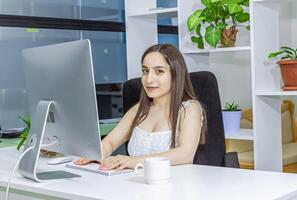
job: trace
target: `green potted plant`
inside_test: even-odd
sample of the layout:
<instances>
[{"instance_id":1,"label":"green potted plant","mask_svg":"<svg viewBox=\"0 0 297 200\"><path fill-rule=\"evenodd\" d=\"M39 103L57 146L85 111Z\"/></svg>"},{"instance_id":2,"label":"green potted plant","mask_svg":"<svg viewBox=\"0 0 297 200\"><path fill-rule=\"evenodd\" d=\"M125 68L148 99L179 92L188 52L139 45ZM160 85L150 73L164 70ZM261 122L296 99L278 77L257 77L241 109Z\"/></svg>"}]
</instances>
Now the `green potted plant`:
<instances>
[{"instance_id":1,"label":"green potted plant","mask_svg":"<svg viewBox=\"0 0 297 200\"><path fill-rule=\"evenodd\" d=\"M21 138L18 144L17 145L17 150L19 150L22 145L23 145L27 138L28 137L31 123L30 116L27 116L24 118L20 116L19 117L26 125L25 129L21 132L20 138Z\"/></svg>"},{"instance_id":2,"label":"green potted plant","mask_svg":"<svg viewBox=\"0 0 297 200\"><path fill-rule=\"evenodd\" d=\"M187 24L188 30L190 31L191 37L192 42L196 44L199 49L204 49L204 40L211 46L216 48L220 42L220 47L235 47L236 36L238 31L237 26L245 26L243 23L248 22L250 17L249 13L244 11L244 7L249 7L249 0L200 0L205 7L205 8L196 10L195 12L188 17ZM249 30L249 26L245 27Z\"/></svg>"},{"instance_id":3,"label":"green potted plant","mask_svg":"<svg viewBox=\"0 0 297 200\"><path fill-rule=\"evenodd\" d=\"M239 107L240 106L233 101L230 103L226 103L224 108L222 112L223 116L224 131L226 132L230 132L234 133L239 132L240 128L241 110Z\"/></svg>"},{"instance_id":4,"label":"green potted plant","mask_svg":"<svg viewBox=\"0 0 297 200\"><path fill-rule=\"evenodd\" d=\"M275 58L277 57L281 59L277 62L279 64L281 72L282 79L284 84L282 88L286 91L287 90L297 90L297 49L295 49L290 47L282 46L279 51L273 52L270 53L268 57L271 58Z\"/></svg>"}]
</instances>

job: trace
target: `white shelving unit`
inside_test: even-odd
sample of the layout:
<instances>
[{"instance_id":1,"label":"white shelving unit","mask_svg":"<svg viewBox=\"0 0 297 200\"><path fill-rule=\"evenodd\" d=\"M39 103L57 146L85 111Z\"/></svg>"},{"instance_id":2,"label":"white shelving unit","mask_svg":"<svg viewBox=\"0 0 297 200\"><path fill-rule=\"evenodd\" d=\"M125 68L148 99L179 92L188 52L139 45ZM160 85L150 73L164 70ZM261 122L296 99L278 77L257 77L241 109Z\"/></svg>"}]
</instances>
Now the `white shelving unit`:
<instances>
[{"instance_id":1,"label":"white shelving unit","mask_svg":"<svg viewBox=\"0 0 297 200\"><path fill-rule=\"evenodd\" d=\"M166 16L178 17L179 35L179 45L180 49L184 55L190 54L246 51L251 54L252 101L253 109L253 130L246 130L242 129L239 133L226 133L226 138L232 139L249 140L254 140L254 153L255 169L275 171L282 171L282 152L281 129L281 109L282 97L287 96L297 96L297 91L282 91L280 73L278 68L275 62L268 60L267 55L272 51L278 50L281 45L288 45L297 46L297 38L295 38L297 30L297 15L294 14L297 7L297 0L250 0L251 28L250 32L239 31L237 43L237 47L233 48L224 48L199 50L195 45L191 43L190 36L187 29L187 19L191 13L201 7L200 1L194 0L177 0L177 8L156 8L156 0L125 0L126 20L127 56L128 74L128 78L139 77L141 73L140 60L143 52L150 46L157 43L157 19Z\"/></svg>"},{"instance_id":2,"label":"white shelving unit","mask_svg":"<svg viewBox=\"0 0 297 200\"><path fill-rule=\"evenodd\" d=\"M279 69L275 62L269 61L267 57L270 52L278 50L281 45L297 46L294 40L293 28L294 30L293 22L297 20L294 14L297 7L297 2L289 0L254 0L251 3L252 12L251 13L251 27L252 67L251 65L252 73L253 102L254 132L254 149L255 169L275 171L282 171L283 166L282 159L281 115L281 109L282 97L287 96L293 96L297 95L297 91L281 91L281 79Z\"/></svg>"}]
</instances>

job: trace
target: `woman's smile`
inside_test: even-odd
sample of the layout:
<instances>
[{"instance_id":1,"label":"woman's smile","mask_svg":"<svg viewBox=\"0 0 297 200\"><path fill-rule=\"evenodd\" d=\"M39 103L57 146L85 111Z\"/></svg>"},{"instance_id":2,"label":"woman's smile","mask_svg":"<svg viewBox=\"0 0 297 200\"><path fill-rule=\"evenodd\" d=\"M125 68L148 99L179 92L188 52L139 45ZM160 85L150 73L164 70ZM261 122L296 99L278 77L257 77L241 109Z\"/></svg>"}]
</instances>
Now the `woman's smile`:
<instances>
[{"instance_id":1,"label":"woman's smile","mask_svg":"<svg viewBox=\"0 0 297 200\"><path fill-rule=\"evenodd\" d=\"M146 88L147 92L151 92L150 93L154 92L158 90L158 87L146 86Z\"/></svg>"}]
</instances>

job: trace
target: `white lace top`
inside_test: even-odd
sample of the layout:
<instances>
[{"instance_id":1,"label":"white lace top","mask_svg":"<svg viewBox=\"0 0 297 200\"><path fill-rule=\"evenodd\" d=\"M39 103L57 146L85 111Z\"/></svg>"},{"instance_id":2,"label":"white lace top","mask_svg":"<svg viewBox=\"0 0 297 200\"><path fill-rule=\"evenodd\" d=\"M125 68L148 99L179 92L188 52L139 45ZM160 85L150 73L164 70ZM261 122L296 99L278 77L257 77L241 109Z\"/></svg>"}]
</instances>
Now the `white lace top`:
<instances>
[{"instance_id":1,"label":"white lace top","mask_svg":"<svg viewBox=\"0 0 297 200\"><path fill-rule=\"evenodd\" d=\"M168 151L170 149L171 143L172 131L170 130L154 132L150 132L142 129L136 126L133 130L132 133L130 140L128 144L128 152L130 156L141 156L151 154L160 153ZM180 114L179 112L177 122L178 124L176 134L176 147L178 144L178 139L179 133L178 129L179 125L179 118ZM186 108L186 107L190 102L195 100L190 100L182 103L184 105L180 108Z\"/></svg>"}]
</instances>

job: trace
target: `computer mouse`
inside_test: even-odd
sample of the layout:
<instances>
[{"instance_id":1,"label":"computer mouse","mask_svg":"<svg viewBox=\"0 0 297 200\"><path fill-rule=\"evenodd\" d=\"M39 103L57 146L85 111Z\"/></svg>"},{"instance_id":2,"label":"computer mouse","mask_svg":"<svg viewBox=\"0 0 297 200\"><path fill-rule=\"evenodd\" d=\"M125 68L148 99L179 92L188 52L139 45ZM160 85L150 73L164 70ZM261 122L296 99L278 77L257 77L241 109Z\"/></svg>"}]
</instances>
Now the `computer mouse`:
<instances>
[{"instance_id":1,"label":"computer mouse","mask_svg":"<svg viewBox=\"0 0 297 200\"><path fill-rule=\"evenodd\" d=\"M51 165L57 165L65 163L70 162L73 160L71 157L63 156L64 157L59 157L48 160L48 164Z\"/></svg>"}]
</instances>

